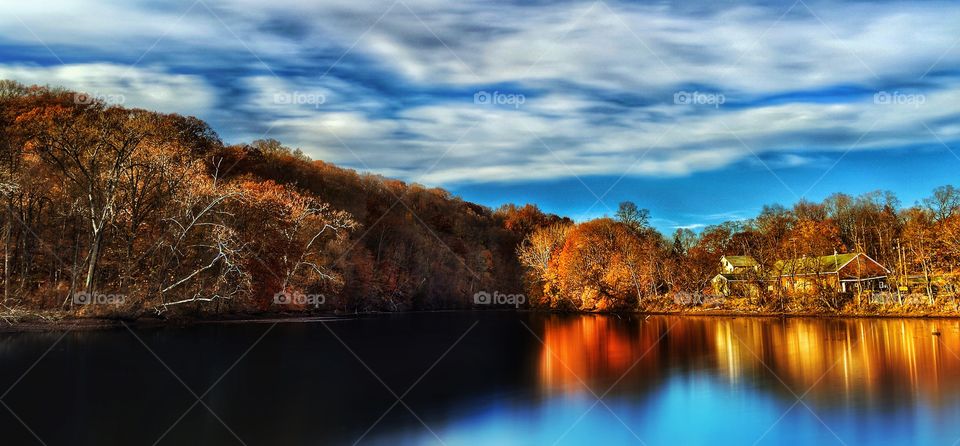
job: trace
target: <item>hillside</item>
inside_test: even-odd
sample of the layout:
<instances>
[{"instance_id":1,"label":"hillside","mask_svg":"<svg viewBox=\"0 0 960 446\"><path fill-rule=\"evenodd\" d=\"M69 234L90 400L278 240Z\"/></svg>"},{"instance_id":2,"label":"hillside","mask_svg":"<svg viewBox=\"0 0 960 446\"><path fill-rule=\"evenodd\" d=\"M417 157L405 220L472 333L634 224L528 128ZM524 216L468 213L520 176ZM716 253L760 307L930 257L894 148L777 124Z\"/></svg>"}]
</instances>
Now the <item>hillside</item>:
<instances>
[{"instance_id":1,"label":"hillside","mask_svg":"<svg viewBox=\"0 0 960 446\"><path fill-rule=\"evenodd\" d=\"M462 200L444 190L358 172L313 159L272 139L227 146L202 119L108 105L68 90L0 82L0 190L2 196L3 302L0 315L50 312L58 316L135 317L148 314L213 317L270 313L348 313L473 307L475 293L524 294L524 306L565 311L701 311L875 314L956 314L960 281L960 189L940 186L920 204L904 208L892 192L875 191L857 197L836 193L819 202L801 200L790 208L771 204L753 218L709 226L697 233L680 228L669 238L649 226L649 211L624 201L615 216L579 222L543 213L535 205L507 205L495 210ZM825 267L811 272L815 280L784 273L782 265L846 253L863 253L876 263L877 274L829 279ZM750 256L755 267L718 276L723 256Z\"/></svg>"},{"instance_id":2,"label":"hillside","mask_svg":"<svg viewBox=\"0 0 960 446\"><path fill-rule=\"evenodd\" d=\"M362 173L314 160L271 139L227 147L212 129L198 118L111 106L59 88L29 87L5 80L0 86L0 190L3 194L4 306L69 312L79 315L132 316L152 312L164 314L214 314L289 311L391 311L466 307L478 290L519 291L522 287L516 249L525 234L541 224L561 220L531 207L506 206L498 211L461 200L446 191Z\"/></svg>"}]
</instances>

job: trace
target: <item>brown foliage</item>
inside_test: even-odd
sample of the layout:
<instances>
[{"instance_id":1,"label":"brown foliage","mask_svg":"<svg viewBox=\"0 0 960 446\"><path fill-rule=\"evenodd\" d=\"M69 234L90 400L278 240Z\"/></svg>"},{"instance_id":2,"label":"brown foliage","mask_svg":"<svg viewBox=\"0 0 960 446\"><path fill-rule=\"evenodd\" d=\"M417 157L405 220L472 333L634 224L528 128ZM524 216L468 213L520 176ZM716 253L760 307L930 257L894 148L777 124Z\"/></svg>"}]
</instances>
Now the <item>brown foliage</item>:
<instances>
[{"instance_id":1,"label":"brown foliage","mask_svg":"<svg viewBox=\"0 0 960 446\"><path fill-rule=\"evenodd\" d=\"M522 263L528 268L528 277L542 285L542 297L531 301L559 309L573 309L589 311L603 311L632 309L654 289L657 257L656 243L653 234L639 233L626 224L605 218L591 221L574 226L556 225L544 227L530 235L519 251Z\"/></svg>"},{"instance_id":2,"label":"brown foliage","mask_svg":"<svg viewBox=\"0 0 960 446\"><path fill-rule=\"evenodd\" d=\"M184 313L282 311L298 308L278 307L273 300L275 292L322 293L328 297L324 310L359 311L467 306L476 290L519 290L520 267L515 255L516 246L532 225L560 219L528 206L498 213L455 197L448 192L344 169L310 158L271 139L226 148L208 125L197 118L107 106L99 101L79 100L73 92L4 82L0 86L0 188L3 200L4 303L29 308L65 308L79 311L70 297L78 292L123 294L133 303L123 309L132 314L149 311Z\"/></svg>"}]
</instances>

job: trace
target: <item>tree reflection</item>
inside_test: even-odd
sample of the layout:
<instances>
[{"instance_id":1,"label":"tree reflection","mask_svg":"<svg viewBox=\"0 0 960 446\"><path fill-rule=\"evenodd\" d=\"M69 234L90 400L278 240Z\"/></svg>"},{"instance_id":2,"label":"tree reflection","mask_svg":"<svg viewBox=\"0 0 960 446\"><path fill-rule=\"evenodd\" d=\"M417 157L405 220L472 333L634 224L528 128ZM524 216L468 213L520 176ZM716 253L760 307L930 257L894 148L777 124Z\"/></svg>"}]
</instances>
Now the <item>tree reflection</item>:
<instances>
[{"instance_id":1,"label":"tree reflection","mask_svg":"<svg viewBox=\"0 0 960 446\"><path fill-rule=\"evenodd\" d=\"M714 377L735 386L754 386L789 400L801 397L817 405L891 409L921 400L936 407L944 396L960 392L960 320L887 319L853 319L658 317L626 319L604 316L575 317L551 316L543 320L543 346L539 358L539 377L541 392L577 395L592 391L600 396L610 389L609 397L637 396L676 373Z\"/></svg>"}]
</instances>

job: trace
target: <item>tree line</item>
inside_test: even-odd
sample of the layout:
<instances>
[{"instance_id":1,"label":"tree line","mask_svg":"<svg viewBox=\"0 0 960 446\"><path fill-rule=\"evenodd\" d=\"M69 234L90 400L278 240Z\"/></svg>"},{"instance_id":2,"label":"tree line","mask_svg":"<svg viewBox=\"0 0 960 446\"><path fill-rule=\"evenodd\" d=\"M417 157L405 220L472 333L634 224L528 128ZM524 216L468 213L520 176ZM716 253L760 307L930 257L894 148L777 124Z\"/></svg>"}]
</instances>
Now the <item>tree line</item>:
<instances>
[{"instance_id":1,"label":"tree line","mask_svg":"<svg viewBox=\"0 0 960 446\"><path fill-rule=\"evenodd\" d=\"M312 310L354 312L467 307L478 290L521 289L521 268L514 251L536 222L563 220L530 206L508 206L495 210L464 201L446 191L357 172L316 161L271 139L226 146L208 125L197 118L108 105L67 90L0 81L0 191L2 203L3 307L103 315L256 313L266 311ZM323 295L323 309L279 300L278 294ZM122 304L102 306L75 299L99 295L123 296Z\"/></svg>"},{"instance_id":2,"label":"tree line","mask_svg":"<svg viewBox=\"0 0 960 446\"><path fill-rule=\"evenodd\" d=\"M936 188L930 196L912 206L903 207L893 192L877 191L858 196L836 193L819 202L802 200L789 208L779 205L767 205L753 218L710 226L698 233L682 228L667 238L648 226L648 213L630 202L622 203L616 215L576 224L568 223L551 224L533 231L518 248L518 256L525 269L525 282L532 302L542 307L587 311L639 309L663 310L685 305L700 305L714 293L710 281L719 271L719 259L725 255L752 256L758 264L757 271L775 271L781 260L808 258L848 252L865 253L889 269L891 289L922 295L926 303L935 304L938 298L952 298L960 282L960 190L949 185ZM791 296L778 281L772 284L760 273L748 278L757 281L757 296L747 296L751 309L786 310L841 310L846 306L863 303L834 290L820 289L808 296Z\"/></svg>"},{"instance_id":3,"label":"tree line","mask_svg":"<svg viewBox=\"0 0 960 446\"><path fill-rule=\"evenodd\" d=\"M666 237L649 225L649 212L630 202L621 203L616 215L578 223L540 210L534 205L506 205L493 209L464 201L446 191L345 169L311 158L272 139L228 145L201 119L108 105L68 90L0 81L0 181L3 307L91 315L134 317L144 314L207 315L309 310L357 312L471 307L476 291L527 292L528 301L537 308L583 311L662 309L678 303L677 295L692 296L686 303L703 304L722 255L750 255L766 269L778 260L847 252L864 252L892 270L894 279L918 288L932 300L957 285L954 267L960 259L960 191L951 186L940 187L920 203L904 208L892 192L874 192L855 197L837 193L820 202L801 201L790 208L768 205L754 218L711 226L697 233L683 228ZM764 289L750 300L754 307L783 309L789 304L780 289ZM86 305L75 297L99 294L125 297L115 305ZM309 302L278 301L277 295L323 295L322 308ZM835 309L843 305L842 296L835 296L822 304Z\"/></svg>"}]
</instances>

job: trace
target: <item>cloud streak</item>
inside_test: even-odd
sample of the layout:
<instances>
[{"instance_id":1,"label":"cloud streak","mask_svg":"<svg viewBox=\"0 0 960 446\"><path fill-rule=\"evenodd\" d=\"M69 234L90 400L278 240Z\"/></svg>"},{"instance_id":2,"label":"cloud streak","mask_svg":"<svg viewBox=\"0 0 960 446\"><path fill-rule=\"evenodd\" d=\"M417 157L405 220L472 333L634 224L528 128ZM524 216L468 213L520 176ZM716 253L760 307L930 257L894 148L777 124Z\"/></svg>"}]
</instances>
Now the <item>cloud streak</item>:
<instances>
[{"instance_id":1,"label":"cloud streak","mask_svg":"<svg viewBox=\"0 0 960 446\"><path fill-rule=\"evenodd\" d=\"M436 185L534 181L591 176L676 177L752 162L778 170L827 161L849 151L898 149L960 140L960 48L960 6L955 3L857 2L852 3L796 2L708 7L680 1L671 5L597 1L548 3L403 1L376 2L275 0L187 1L168 3L58 0L52 3L19 2L0 18L0 77L122 94L130 105L199 115L211 121L229 141L239 142L267 134L323 159ZM480 91L523 96L523 104L475 104L474 95ZM696 92L715 101L676 103L679 92Z\"/></svg>"}]
</instances>

